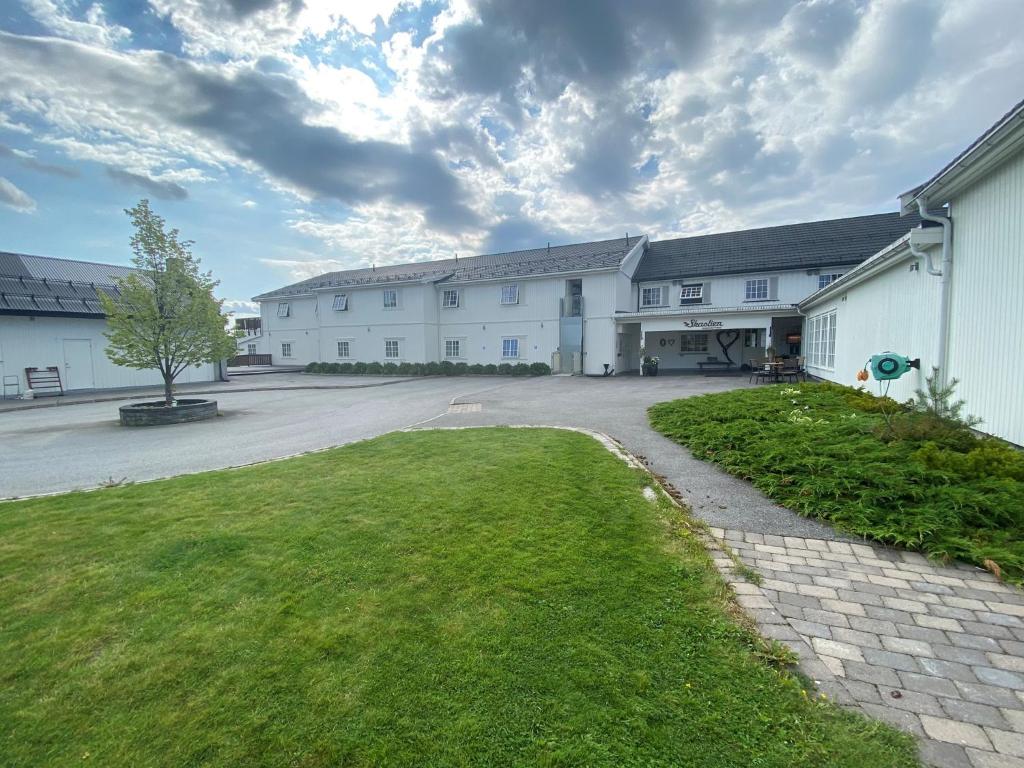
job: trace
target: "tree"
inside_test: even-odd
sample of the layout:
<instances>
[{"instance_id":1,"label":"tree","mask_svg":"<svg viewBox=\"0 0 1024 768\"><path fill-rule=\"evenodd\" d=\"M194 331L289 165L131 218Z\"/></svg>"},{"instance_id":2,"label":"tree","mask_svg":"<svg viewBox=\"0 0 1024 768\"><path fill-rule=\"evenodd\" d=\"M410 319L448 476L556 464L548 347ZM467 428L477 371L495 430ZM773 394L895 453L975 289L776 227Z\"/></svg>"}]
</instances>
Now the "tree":
<instances>
[{"instance_id":1,"label":"tree","mask_svg":"<svg viewBox=\"0 0 1024 768\"><path fill-rule=\"evenodd\" d=\"M191 252L192 241L180 241L178 229L165 230L165 221L150 209L148 200L143 199L133 208L125 210L135 230L130 242L134 256L132 261L138 272L115 280L117 295L99 294L109 325L107 355L115 364L142 370L158 369L163 377L166 405L173 405L173 382L187 366L216 362L235 353L235 342L226 330L226 319L221 313L221 302L213 297L213 290L218 284L209 272L200 273L198 260Z\"/></svg>"}]
</instances>

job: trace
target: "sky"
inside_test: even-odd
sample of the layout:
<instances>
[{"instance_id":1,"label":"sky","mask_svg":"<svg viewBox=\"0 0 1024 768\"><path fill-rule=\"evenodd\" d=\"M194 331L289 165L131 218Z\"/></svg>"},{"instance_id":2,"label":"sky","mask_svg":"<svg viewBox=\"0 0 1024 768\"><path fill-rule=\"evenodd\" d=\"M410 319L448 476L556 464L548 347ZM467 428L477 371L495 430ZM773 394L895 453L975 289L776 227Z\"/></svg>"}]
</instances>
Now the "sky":
<instances>
[{"instance_id":1,"label":"sky","mask_svg":"<svg viewBox=\"0 0 1024 768\"><path fill-rule=\"evenodd\" d=\"M188 240L217 279L226 310L249 314L253 295L324 271L535 247L645 233L654 239L890 211L899 193L925 180L1024 96L1024 3L1019 0L546 0L147 0L0 0L0 250L122 264L130 260L127 209L143 198Z\"/></svg>"}]
</instances>

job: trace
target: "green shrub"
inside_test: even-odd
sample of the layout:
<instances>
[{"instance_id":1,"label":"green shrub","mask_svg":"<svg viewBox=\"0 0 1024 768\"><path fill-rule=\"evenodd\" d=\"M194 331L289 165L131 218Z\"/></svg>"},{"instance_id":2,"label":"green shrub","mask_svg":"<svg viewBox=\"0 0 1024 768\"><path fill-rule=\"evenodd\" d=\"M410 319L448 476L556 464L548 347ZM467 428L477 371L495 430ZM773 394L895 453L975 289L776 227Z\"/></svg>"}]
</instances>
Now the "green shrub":
<instances>
[{"instance_id":1,"label":"green shrub","mask_svg":"<svg viewBox=\"0 0 1024 768\"><path fill-rule=\"evenodd\" d=\"M994 439L978 438L966 425L927 408L918 410L892 401L880 403L868 393L828 384L803 383L737 390L658 404L649 410L652 425L663 434L689 448L698 457L715 462L734 475L747 479L772 499L801 514L826 519L840 529L890 544L922 551L938 559L955 558L996 570L1015 583L1024 580L1024 454Z\"/></svg>"},{"instance_id":2,"label":"green shrub","mask_svg":"<svg viewBox=\"0 0 1024 768\"><path fill-rule=\"evenodd\" d=\"M304 369L305 373L320 373L320 364L316 362L311 362L306 365Z\"/></svg>"},{"instance_id":3,"label":"green shrub","mask_svg":"<svg viewBox=\"0 0 1024 768\"><path fill-rule=\"evenodd\" d=\"M548 364L540 362L536 362L531 364L530 365L530 374L534 376L551 375L551 369Z\"/></svg>"},{"instance_id":4,"label":"green shrub","mask_svg":"<svg viewBox=\"0 0 1024 768\"><path fill-rule=\"evenodd\" d=\"M398 374L406 376L411 375L413 368L412 364L408 362L403 362L398 365Z\"/></svg>"},{"instance_id":5,"label":"green shrub","mask_svg":"<svg viewBox=\"0 0 1024 768\"><path fill-rule=\"evenodd\" d=\"M367 371L367 364L362 362L357 362L353 364L352 372L355 374L365 374Z\"/></svg>"},{"instance_id":6,"label":"green shrub","mask_svg":"<svg viewBox=\"0 0 1024 768\"><path fill-rule=\"evenodd\" d=\"M393 362L385 362L382 367L382 373L385 375L395 375L399 373L400 366Z\"/></svg>"},{"instance_id":7,"label":"green shrub","mask_svg":"<svg viewBox=\"0 0 1024 768\"><path fill-rule=\"evenodd\" d=\"M497 364L485 364L483 372L486 375L496 375L499 373Z\"/></svg>"},{"instance_id":8,"label":"green shrub","mask_svg":"<svg viewBox=\"0 0 1024 768\"><path fill-rule=\"evenodd\" d=\"M339 364L339 373L344 374L349 374L353 373L353 363L349 362Z\"/></svg>"},{"instance_id":9,"label":"green shrub","mask_svg":"<svg viewBox=\"0 0 1024 768\"><path fill-rule=\"evenodd\" d=\"M463 376L467 374L469 367L467 363L463 362L455 363L454 370L454 375L459 376Z\"/></svg>"},{"instance_id":10,"label":"green shrub","mask_svg":"<svg viewBox=\"0 0 1024 768\"><path fill-rule=\"evenodd\" d=\"M432 361L424 364L424 375L432 376L436 376L441 374L442 370L440 364L437 362Z\"/></svg>"},{"instance_id":11,"label":"green shrub","mask_svg":"<svg viewBox=\"0 0 1024 768\"><path fill-rule=\"evenodd\" d=\"M513 370L512 364L506 363L502 363L497 366L497 373L500 375L511 375Z\"/></svg>"},{"instance_id":12,"label":"green shrub","mask_svg":"<svg viewBox=\"0 0 1024 768\"><path fill-rule=\"evenodd\" d=\"M485 373L485 366L481 364L473 364L468 367L468 373L472 375L481 375Z\"/></svg>"},{"instance_id":13,"label":"green shrub","mask_svg":"<svg viewBox=\"0 0 1024 768\"><path fill-rule=\"evenodd\" d=\"M525 363L516 363L512 368L511 372L513 376L525 376L530 375L531 372L530 365Z\"/></svg>"},{"instance_id":14,"label":"green shrub","mask_svg":"<svg viewBox=\"0 0 1024 768\"><path fill-rule=\"evenodd\" d=\"M383 365L379 362L374 361L366 364L365 372L366 374L379 375L383 373Z\"/></svg>"},{"instance_id":15,"label":"green shrub","mask_svg":"<svg viewBox=\"0 0 1024 768\"><path fill-rule=\"evenodd\" d=\"M422 376L426 375L426 370L424 364L420 363L413 363L411 367L410 376Z\"/></svg>"},{"instance_id":16,"label":"green shrub","mask_svg":"<svg viewBox=\"0 0 1024 768\"><path fill-rule=\"evenodd\" d=\"M323 372L333 374L338 374L342 373L342 369L341 364L337 363L331 363L322 365Z\"/></svg>"},{"instance_id":17,"label":"green shrub","mask_svg":"<svg viewBox=\"0 0 1024 768\"><path fill-rule=\"evenodd\" d=\"M441 374L447 376L452 376L454 373L455 367L453 363L448 360L444 360L439 363L440 369Z\"/></svg>"}]
</instances>

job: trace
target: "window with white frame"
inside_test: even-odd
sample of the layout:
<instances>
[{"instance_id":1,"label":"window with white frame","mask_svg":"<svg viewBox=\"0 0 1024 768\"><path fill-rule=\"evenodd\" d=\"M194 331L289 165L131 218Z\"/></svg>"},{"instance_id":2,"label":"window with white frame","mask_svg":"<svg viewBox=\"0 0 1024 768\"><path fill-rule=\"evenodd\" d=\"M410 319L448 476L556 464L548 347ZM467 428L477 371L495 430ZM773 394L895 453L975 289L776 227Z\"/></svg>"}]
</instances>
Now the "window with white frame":
<instances>
[{"instance_id":1,"label":"window with white frame","mask_svg":"<svg viewBox=\"0 0 1024 768\"><path fill-rule=\"evenodd\" d=\"M337 340L337 358L349 358L351 355L351 344L350 340Z\"/></svg>"},{"instance_id":2,"label":"window with white frame","mask_svg":"<svg viewBox=\"0 0 1024 768\"><path fill-rule=\"evenodd\" d=\"M400 342L396 339L385 340L385 359L396 359L400 357Z\"/></svg>"},{"instance_id":3,"label":"window with white frame","mask_svg":"<svg viewBox=\"0 0 1024 768\"><path fill-rule=\"evenodd\" d=\"M344 311L348 309L348 298L347 294L335 294L333 302L333 311Z\"/></svg>"},{"instance_id":4,"label":"window with white frame","mask_svg":"<svg viewBox=\"0 0 1024 768\"><path fill-rule=\"evenodd\" d=\"M445 339L445 357L450 359L462 357L462 352L461 339Z\"/></svg>"},{"instance_id":5,"label":"window with white frame","mask_svg":"<svg viewBox=\"0 0 1024 768\"><path fill-rule=\"evenodd\" d=\"M247 355L257 355L257 345L251 343L247 345Z\"/></svg>"},{"instance_id":6,"label":"window with white frame","mask_svg":"<svg viewBox=\"0 0 1024 768\"><path fill-rule=\"evenodd\" d=\"M518 359L520 347L518 338L512 337L502 339L502 359Z\"/></svg>"},{"instance_id":7,"label":"window with white frame","mask_svg":"<svg viewBox=\"0 0 1024 768\"><path fill-rule=\"evenodd\" d=\"M460 297L458 289L444 289L442 297L442 308L458 308L460 304Z\"/></svg>"},{"instance_id":8,"label":"window with white frame","mask_svg":"<svg viewBox=\"0 0 1024 768\"><path fill-rule=\"evenodd\" d=\"M290 303L286 302L278 303L277 314L278 318L286 318L290 316Z\"/></svg>"},{"instance_id":9,"label":"window with white frame","mask_svg":"<svg viewBox=\"0 0 1024 768\"><path fill-rule=\"evenodd\" d=\"M519 288L518 284L510 284L501 286L501 299L500 303L503 305L514 305L519 303Z\"/></svg>"},{"instance_id":10,"label":"window with white frame","mask_svg":"<svg viewBox=\"0 0 1024 768\"><path fill-rule=\"evenodd\" d=\"M818 315L808 317L807 365L818 368L833 369L835 362L836 328L836 310L832 310Z\"/></svg>"},{"instance_id":11,"label":"window with white frame","mask_svg":"<svg viewBox=\"0 0 1024 768\"><path fill-rule=\"evenodd\" d=\"M828 274L819 274L818 279L818 290L824 288L842 276L842 273L830 273Z\"/></svg>"},{"instance_id":12,"label":"window with white frame","mask_svg":"<svg viewBox=\"0 0 1024 768\"><path fill-rule=\"evenodd\" d=\"M708 350L708 334L701 332L689 332L687 333L682 333L680 339L680 353L706 353Z\"/></svg>"},{"instance_id":13,"label":"window with white frame","mask_svg":"<svg viewBox=\"0 0 1024 768\"><path fill-rule=\"evenodd\" d=\"M745 301L769 300L769 280L766 278L748 279L745 284Z\"/></svg>"},{"instance_id":14,"label":"window with white frame","mask_svg":"<svg viewBox=\"0 0 1024 768\"><path fill-rule=\"evenodd\" d=\"M662 289L659 285L658 287L643 287L641 293L641 307L654 307L662 305Z\"/></svg>"},{"instance_id":15,"label":"window with white frame","mask_svg":"<svg viewBox=\"0 0 1024 768\"><path fill-rule=\"evenodd\" d=\"M703 283L697 283L695 284L685 284L681 286L680 293L680 305L691 304L698 304L703 302Z\"/></svg>"},{"instance_id":16,"label":"window with white frame","mask_svg":"<svg viewBox=\"0 0 1024 768\"><path fill-rule=\"evenodd\" d=\"M383 307L387 309L393 309L398 307L398 293L396 289L383 289Z\"/></svg>"},{"instance_id":17,"label":"window with white frame","mask_svg":"<svg viewBox=\"0 0 1024 768\"><path fill-rule=\"evenodd\" d=\"M281 345L281 353L282 357L288 358L292 357L292 343L288 342L283 342Z\"/></svg>"}]
</instances>

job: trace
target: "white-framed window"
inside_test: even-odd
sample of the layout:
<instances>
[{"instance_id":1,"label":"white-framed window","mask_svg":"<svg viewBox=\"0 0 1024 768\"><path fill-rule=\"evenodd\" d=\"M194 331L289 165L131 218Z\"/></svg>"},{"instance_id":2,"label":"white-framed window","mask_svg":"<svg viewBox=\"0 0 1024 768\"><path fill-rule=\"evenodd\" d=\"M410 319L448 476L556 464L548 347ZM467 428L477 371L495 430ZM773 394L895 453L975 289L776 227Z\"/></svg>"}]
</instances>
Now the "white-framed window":
<instances>
[{"instance_id":1,"label":"white-framed window","mask_svg":"<svg viewBox=\"0 0 1024 768\"><path fill-rule=\"evenodd\" d=\"M445 357L449 359L456 359L462 357L462 339L445 339Z\"/></svg>"},{"instance_id":2,"label":"white-framed window","mask_svg":"<svg viewBox=\"0 0 1024 768\"><path fill-rule=\"evenodd\" d=\"M400 340L396 339L387 339L385 342L385 359L396 359L400 357Z\"/></svg>"},{"instance_id":3,"label":"white-framed window","mask_svg":"<svg viewBox=\"0 0 1024 768\"><path fill-rule=\"evenodd\" d=\"M283 342L281 345L281 356L287 358L292 357L292 342Z\"/></svg>"},{"instance_id":4,"label":"white-framed window","mask_svg":"<svg viewBox=\"0 0 1024 768\"><path fill-rule=\"evenodd\" d=\"M681 334L680 341L680 353L706 353L708 350L708 334L703 332L687 332Z\"/></svg>"},{"instance_id":5,"label":"white-framed window","mask_svg":"<svg viewBox=\"0 0 1024 768\"><path fill-rule=\"evenodd\" d=\"M745 301L769 300L769 280L766 278L748 279L745 284Z\"/></svg>"},{"instance_id":6,"label":"white-framed window","mask_svg":"<svg viewBox=\"0 0 1024 768\"><path fill-rule=\"evenodd\" d=\"M662 305L662 289L659 285L658 287L644 287L641 291L641 307L654 307Z\"/></svg>"},{"instance_id":7,"label":"white-framed window","mask_svg":"<svg viewBox=\"0 0 1024 768\"><path fill-rule=\"evenodd\" d=\"M502 339L502 359L519 359L520 342L519 338L513 337L507 337Z\"/></svg>"},{"instance_id":8,"label":"white-framed window","mask_svg":"<svg viewBox=\"0 0 1024 768\"><path fill-rule=\"evenodd\" d=\"M514 305L519 303L519 288L518 284L501 285L501 296L500 303L503 305Z\"/></svg>"},{"instance_id":9,"label":"white-framed window","mask_svg":"<svg viewBox=\"0 0 1024 768\"><path fill-rule=\"evenodd\" d=\"M703 291L704 287L703 283L697 283L693 284L685 284L680 287L680 305L691 304L698 304L703 302Z\"/></svg>"},{"instance_id":10,"label":"white-framed window","mask_svg":"<svg viewBox=\"0 0 1024 768\"><path fill-rule=\"evenodd\" d=\"M336 344L337 346L337 358L351 358L351 344L350 340L337 340Z\"/></svg>"},{"instance_id":11,"label":"white-framed window","mask_svg":"<svg viewBox=\"0 0 1024 768\"><path fill-rule=\"evenodd\" d=\"M383 307L386 309L393 309L398 307L398 293L396 289L389 289L385 288L383 291Z\"/></svg>"},{"instance_id":12,"label":"white-framed window","mask_svg":"<svg viewBox=\"0 0 1024 768\"><path fill-rule=\"evenodd\" d=\"M247 345L247 355L257 355L257 345L251 343Z\"/></svg>"},{"instance_id":13,"label":"white-framed window","mask_svg":"<svg viewBox=\"0 0 1024 768\"><path fill-rule=\"evenodd\" d=\"M442 296L442 308L458 308L460 305L460 293L458 289L444 289Z\"/></svg>"},{"instance_id":14,"label":"white-framed window","mask_svg":"<svg viewBox=\"0 0 1024 768\"><path fill-rule=\"evenodd\" d=\"M290 316L290 303L286 302L279 302L277 309L277 316L280 318L286 318Z\"/></svg>"},{"instance_id":15,"label":"white-framed window","mask_svg":"<svg viewBox=\"0 0 1024 768\"><path fill-rule=\"evenodd\" d=\"M818 290L824 288L842 276L843 273L830 273L828 274L819 274L818 279Z\"/></svg>"},{"instance_id":16,"label":"white-framed window","mask_svg":"<svg viewBox=\"0 0 1024 768\"><path fill-rule=\"evenodd\" d=\"M348 298L347 294L335 294L333 301L333 311L346 311L348 308Z\"/></svg>"},{"instance_id":17,"label":"white-framed window","mask_svg":"<svg viewBox=\"0 0 1024 768\"><path fill-rule=\"evenodd\" d=\"M834 368L835 360L836 330L836 309L827 312L809 317L807 322L809 330L806 349L807 365L830 370Z\"/></svg>"}]
</instances>

